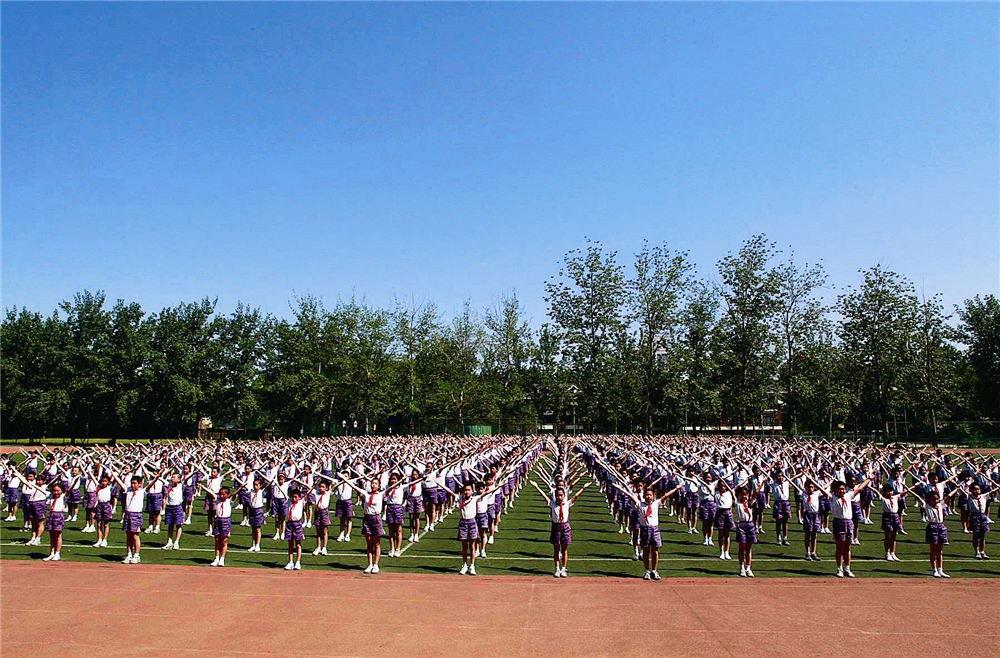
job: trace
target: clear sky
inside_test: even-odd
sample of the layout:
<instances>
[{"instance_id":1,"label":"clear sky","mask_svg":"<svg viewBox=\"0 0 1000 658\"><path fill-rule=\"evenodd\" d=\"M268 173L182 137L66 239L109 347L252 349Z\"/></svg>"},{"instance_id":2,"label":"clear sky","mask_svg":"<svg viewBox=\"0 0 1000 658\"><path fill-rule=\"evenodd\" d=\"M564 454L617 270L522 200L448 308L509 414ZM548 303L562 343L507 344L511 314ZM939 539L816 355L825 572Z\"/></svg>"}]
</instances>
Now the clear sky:
<instances>
[{"instance_id":1,"label":"clear sky","mask_svg":"<svg viewBox=\"0 0 1000 658\"><path fill-rule=\"evenodd\" d=\"M434 301L449 316L467 299L480 308L515 290L538 325L544 318L543 286L564 253L590 236L629 256L646 239L689 250L704 273L749 235L762 231L806 260L824 259L834 283L852 286L858 269L882 262L950 303L1000 288L999 4L153 4L2 4L2 303L46 311L84 287L142 303L147 310L211 295L225 312L241 300L286 317L292 293L317 295L332 303L355 294L385 307L396 297Z\"/></svg>"}]
</instances>

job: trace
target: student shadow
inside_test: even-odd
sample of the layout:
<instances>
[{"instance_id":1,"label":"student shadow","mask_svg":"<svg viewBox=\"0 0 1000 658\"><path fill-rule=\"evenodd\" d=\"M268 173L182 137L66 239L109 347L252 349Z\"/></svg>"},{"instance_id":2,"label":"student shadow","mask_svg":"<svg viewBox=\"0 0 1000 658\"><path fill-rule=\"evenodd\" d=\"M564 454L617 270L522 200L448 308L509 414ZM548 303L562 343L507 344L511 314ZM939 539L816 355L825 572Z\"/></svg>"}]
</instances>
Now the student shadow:
<instances>
[{"instance_id":1,"label":"student shadow","mask_svg":"<svg viewBox=\"0 0 1000 658\"><path fill-rule=\"evenodd\" d=\"M801 567L768 567L766 571L770 574L782 574L804 576L823 576L829 574L812 569Z\"/></svg>"}]
</instances>

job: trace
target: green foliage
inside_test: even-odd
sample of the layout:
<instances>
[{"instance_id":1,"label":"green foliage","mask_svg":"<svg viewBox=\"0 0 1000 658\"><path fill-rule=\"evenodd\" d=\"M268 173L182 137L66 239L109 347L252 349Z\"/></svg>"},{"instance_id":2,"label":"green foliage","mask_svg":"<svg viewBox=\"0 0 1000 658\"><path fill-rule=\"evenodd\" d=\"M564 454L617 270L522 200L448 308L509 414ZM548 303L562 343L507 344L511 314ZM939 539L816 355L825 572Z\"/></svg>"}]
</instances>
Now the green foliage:
<instances>
[{"instance_id":1,"label":"green foliage","mask_svg":"<svg viewBox=\"0 0 1000 658\"><path fill-rule=\"evenodd\" d=\"M567 253L558 272L545 286L550 321L532 332L517 296L509 295L480 315L468 304L451 320L443 319L433 304L398 304L388 311L355 299L327 308L319 297L294 298L289 319L278 319L242 303L228 315L217 314L215 300L204 299L148 313L135 302L108 302L104 293L83 290L48 315L22 308L6 308L0 330L0 420L3 437L173 437L194 435L200 419L209 417L215 427L268 428L287 434L454 431L481 424L507 432L533 432L540 422L564 431L575 415L581 428L609 432L706 431L725 425L752 428L776 408L787 432L987 440L1000 417L1000 301L993 295L975 296L958 307L954 324L937 296L918 298L909 279L878 266L863 270L860 284L846 289L831 309L822 302L827 277L822 265L777 259L775 244L760 234L717 262L717 281L697 280L686 252L644 243L628 269L598 241Z\"/></svg>"}]
</instances>

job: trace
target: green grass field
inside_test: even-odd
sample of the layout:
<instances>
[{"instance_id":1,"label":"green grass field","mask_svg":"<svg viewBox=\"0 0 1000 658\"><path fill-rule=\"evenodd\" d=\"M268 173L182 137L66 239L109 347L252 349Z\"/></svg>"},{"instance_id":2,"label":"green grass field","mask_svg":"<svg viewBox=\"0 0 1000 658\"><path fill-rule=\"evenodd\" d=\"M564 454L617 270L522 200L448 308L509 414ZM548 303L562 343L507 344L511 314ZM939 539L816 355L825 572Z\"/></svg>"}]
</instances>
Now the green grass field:
<instances>
[{"instance_id":1,"label":"green grass field","mask_svg":"<svg viewBox=\"0 0 1000 658\"><path fill-rule=\"evenodd\" d=\"M488 547L488 558L476 560L479 575L551 575L551 547L548 541L548 510L544 500L528 485L509 513L503 516L495 545ZM626 534L619 534L601 494L593 485L580 497L571 515L574 540L570 550L570 576L642 577L642 562L633 561ZM919 513L911 508L906 524L910 535L901 537L896 550L902 562L883 561L882 535L877 524L861 528L862 546L855 546L853 571L860 577L931 576ZM690 535L672 518L660 515L664 545L661 551L660 573L663 577L738 576L737 545L732 544L733 561L719 561L717 547L701 547L701 535ZM755 547L754 573L759 577L831 576L835 570L832 535L820 535L819 552L821 563L803 560L802 534L792 515L789 547L775 547L771 522ZM459 543L456 539L457 515L453 513L416 544L405 543L401 558L382 557L382 572L456 573L461 564ZM142 534L144 564L208 565L213 557L213 539L204 535L206 520L198 498L194 523L186 527L180 551L161 551L166 539L165 526L159 535ZM336 520L331 533L328 556L311 556L316 541L308 528L303 547L302 569L360 570L367 564L360 526L356 526L350 544L336 543ZM945 550L945 569L954 577L1000 577L1000 551L992 561L974 560L970 535L963 534L957 517L949 518L950 545ZM226 567L282 568L287 561L284 542L270 540L274 525L265 527L261 553L248 553L250 528L240 526L235 522ZM63 561L119 562L124 554L124 535L118 522L113 522L108 548L92 548L96 535L81 533L82 521L64 533ZM28 535L19 522L4 522L0 528L0 555L7 559L39 559L48 554L48 535L39 548L23 545Z\"/></svg>"}]
</instances>

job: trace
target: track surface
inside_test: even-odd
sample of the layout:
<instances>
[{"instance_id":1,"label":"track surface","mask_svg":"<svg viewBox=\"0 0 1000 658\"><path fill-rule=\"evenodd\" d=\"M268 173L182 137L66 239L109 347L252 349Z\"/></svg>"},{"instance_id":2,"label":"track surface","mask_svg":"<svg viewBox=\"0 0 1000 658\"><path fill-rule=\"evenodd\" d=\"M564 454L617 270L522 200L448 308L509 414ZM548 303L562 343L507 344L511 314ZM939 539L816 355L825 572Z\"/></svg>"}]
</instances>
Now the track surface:
<instances>
[{"instance_id":1,"label":"track surface","mask_svg":"<svg viewBox=\"0 0 1000 658\"><path fill-rule=\"evenodd\" d=\"M0 560L2 587L0 640L4 657L35 656L53 651L60 656L206 655L223 652L235 655L393 655L436 655L457 650L469 655L741 655L796 656L944 654L1000 655L1000 634L994 621L1000 616L1000 585L997 580L809 579L728 580L678 578L655 583L632 579L604 578L467 577L399 574L361 575L318 572L278 572L238 569L215 570L182 566L23 562Z\"/></svg>"}]
</instances>

